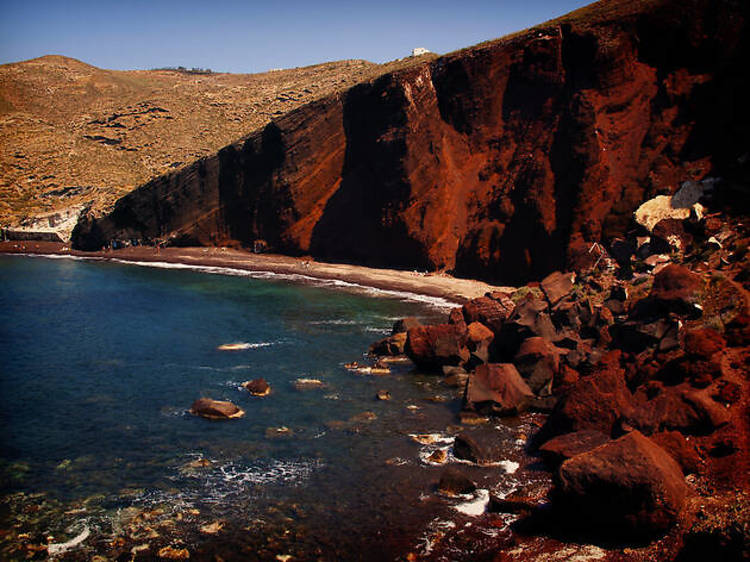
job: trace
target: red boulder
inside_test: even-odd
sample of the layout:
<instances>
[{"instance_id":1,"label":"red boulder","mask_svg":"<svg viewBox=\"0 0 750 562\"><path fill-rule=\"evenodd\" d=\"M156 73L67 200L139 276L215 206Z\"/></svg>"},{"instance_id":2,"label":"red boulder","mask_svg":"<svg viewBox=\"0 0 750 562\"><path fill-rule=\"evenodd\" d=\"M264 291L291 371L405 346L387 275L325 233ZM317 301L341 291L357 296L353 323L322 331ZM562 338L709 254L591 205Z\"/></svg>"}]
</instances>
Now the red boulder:
<instances>
[{"instance_id":1,"label":"red boulder","mask_svg":"<svg viewBox=\"0 0 750 562\"><path fill-rule=\"evenodd\" d=\"M515 415L525 410L534 396L531 390L512 364L485 364L477 367L475 372L469 377L465 398L465 408L477 412L499 415Z\"/></svg>"},{"instance_id":2,"label":"red boulder","mask_svg":"<svg viewBox=\"0 0 750 562\"><path fill-rule=\"evenodd\" d=\"M557 475L556 489L553 499L554 505L564 513L568 522L585 530L598 530L632 538L652 535L666 531L675 521L687 495L688 491L681 469L674 459L661 448L638 432L634 431L616 440L574 457L562 464Z\"/></svg>"},{"instance_id":3,"label":"red boulder","mask_svg":"<svg viewBox=\"0 0 750 562\"><path fill-rule=\"evenodd\" d=\"M467 345L467 332L459 326L448 324L439 324L427 326L419 326L408 330L404 351L419 368L426 369L439 369L445 365L459 365L464 363L468 360L470 355Z\"/></svg>"}]
</instances>

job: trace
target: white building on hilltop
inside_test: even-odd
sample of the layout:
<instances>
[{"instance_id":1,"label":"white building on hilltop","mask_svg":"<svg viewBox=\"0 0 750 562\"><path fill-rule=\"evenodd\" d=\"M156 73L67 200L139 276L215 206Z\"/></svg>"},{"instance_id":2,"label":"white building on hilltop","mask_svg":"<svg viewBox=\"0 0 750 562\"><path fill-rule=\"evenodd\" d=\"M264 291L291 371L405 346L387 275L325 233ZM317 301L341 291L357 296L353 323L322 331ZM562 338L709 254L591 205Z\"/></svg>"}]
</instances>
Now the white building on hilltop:
<instances>
[{"instance_id":1,"label":"white building on hilltop","mask_svg":"<svg viewBox=\"0 0 750 562\"><path fill-rule=\"evenodd\" d=\"M412 50L412 55L410 56L415 57L430 53L431 51L425 48L421 47L417 47Z\"/></svg>"}]
</instances>

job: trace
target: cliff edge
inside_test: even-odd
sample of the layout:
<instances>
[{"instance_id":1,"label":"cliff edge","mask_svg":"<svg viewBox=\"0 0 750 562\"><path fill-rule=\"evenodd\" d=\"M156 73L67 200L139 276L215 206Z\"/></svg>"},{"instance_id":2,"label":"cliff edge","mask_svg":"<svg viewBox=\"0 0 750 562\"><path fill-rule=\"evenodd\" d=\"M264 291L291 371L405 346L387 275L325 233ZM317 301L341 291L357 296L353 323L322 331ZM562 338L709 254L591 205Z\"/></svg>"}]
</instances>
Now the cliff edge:
<instances>
[{"instance_id":1,"label":"cliff edge","mask_svg":"<svg viewBox=\"0 0 750 562\"><path fill-rule=\"evenodd\" d=\"M721 176L729 204L739 204L746 193L732 191L732 178L742 173L750 147L750 77L744 69L750 57L749 5L731 0L641 1L605 0L527 31L404 68L318 100L282 116L255 133L179 171L155 179L119 200L111 215L82 219L73 235L76 247L94 249L118 239L165 240L181 245L232 244L250 247L261 240L276 252L371 265L439 270L495 282L522 282L590 260L592 244L624 234L639 203L657 195L674 193L685 181Z\"/></svg>"}]
</instances>

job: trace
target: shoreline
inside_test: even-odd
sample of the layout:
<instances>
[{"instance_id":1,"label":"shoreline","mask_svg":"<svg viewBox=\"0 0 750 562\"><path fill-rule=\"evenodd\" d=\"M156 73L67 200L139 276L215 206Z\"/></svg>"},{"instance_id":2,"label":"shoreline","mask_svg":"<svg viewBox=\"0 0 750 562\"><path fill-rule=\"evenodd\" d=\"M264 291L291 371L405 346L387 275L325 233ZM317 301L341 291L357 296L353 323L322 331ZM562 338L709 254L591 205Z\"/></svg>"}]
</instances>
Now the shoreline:
<instances>
[{"instance_id":1,"label":"shoreline","mask_svg":"<svg viewBox=\"0 0 750 562\"><path fill-rule=\"evenodd\" d=\"M158 249L144 246L123 248L117 250L88 252L71 249L63 243L36 241L9 241L0 243L0 254L19 254L67 256L135 264L160 262L191 267L218 267L253 272L266 272L284 275L292 275L326 281L336 281L386 291L402 292L443 299L453 304L460 305L473 298L479 297L493 291L512 292L516 288L496 286L477 280L456 278L445 274L412 272L408 271L315 261L311 258L300 258L274 254L257 254L247 251L221 247L168 247Z\"/></svg>"}]
</instances>

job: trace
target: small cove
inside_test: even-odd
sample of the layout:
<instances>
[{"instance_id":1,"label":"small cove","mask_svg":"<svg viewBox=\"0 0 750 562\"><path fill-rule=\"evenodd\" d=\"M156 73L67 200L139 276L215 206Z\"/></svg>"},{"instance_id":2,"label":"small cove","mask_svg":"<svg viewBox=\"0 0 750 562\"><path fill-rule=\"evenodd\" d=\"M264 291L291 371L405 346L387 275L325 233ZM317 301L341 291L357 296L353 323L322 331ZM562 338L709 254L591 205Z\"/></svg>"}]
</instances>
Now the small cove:
<instances>
[{"instance_id":1,"label":"small cove","mask_svg":"<svg viewBox=\"0 0 750 562\"><path fill-rule=\"evenodd\" d=\"M2 311L0 414L4 428L2 464L5 527L18 518L11 507L41 493L39 516L26 522L32 533L52 533L57 541L72 539L89 527L93 535L67 554L102 552L143 513L154 511L154 522L180 522L152 531L151 542L165 539L205 551L249 552L258 559L288 552L299 557L366 559L392 558L415 547L415 539L457 510L432 492L442 468L424 463L425 453L444 444L419 445L409 435L436 432L450 440L460 403L460 391L443 386L439 378L410 373L411 365L399 365L387 376L360 376L344 369L344 362L361 359L371 342L387 334L395 319L413 315L427 322L443 317L446 310L394 294L377 296L359 287L326 288L321 282L312 283L174 268L139 267L107 262L0 256L0 304ZM201 396L232 401L246 411L244 419L213 423L185 413L192 401ZM255 399L239 387L242 381L263 376L273 387L270 396ZM520 461L516 436L528 421L516 421L507 426L510 461ZM480 484L498 486L498 472L468 467ZM293 383L300 378L319 378L324 388L299 391ZM224 343L247 343L246 349L232 353L215 349ZM213 521L223 525L219 535L199 531L200 527ZM378 390L387 389L393 399L381 402L374 398ZM510 490L516 483L512 473L500 484ZM137 524L133 536L146 532Z\"/></svg>"}]
</instances>

